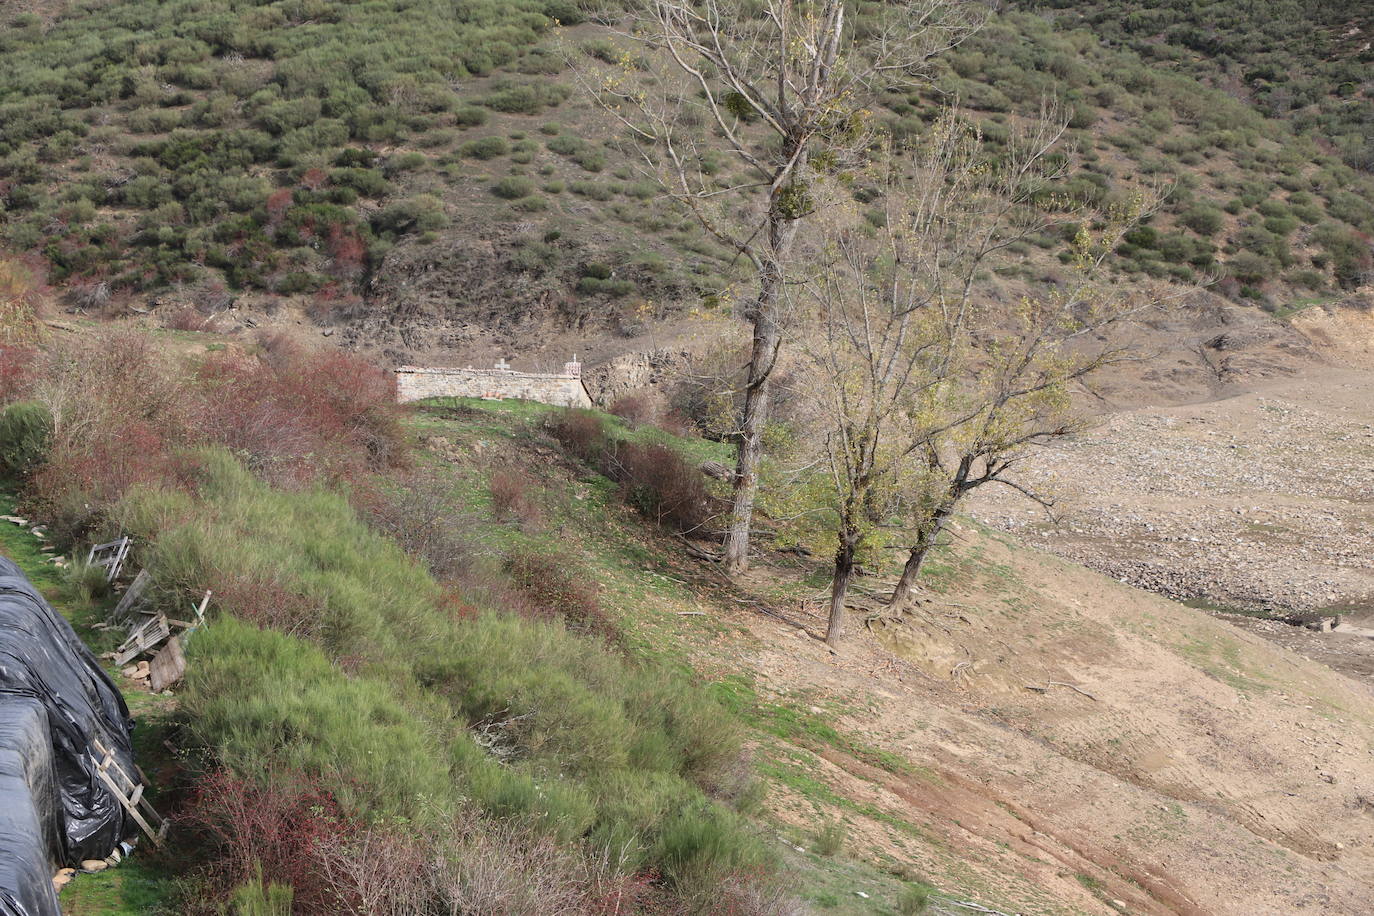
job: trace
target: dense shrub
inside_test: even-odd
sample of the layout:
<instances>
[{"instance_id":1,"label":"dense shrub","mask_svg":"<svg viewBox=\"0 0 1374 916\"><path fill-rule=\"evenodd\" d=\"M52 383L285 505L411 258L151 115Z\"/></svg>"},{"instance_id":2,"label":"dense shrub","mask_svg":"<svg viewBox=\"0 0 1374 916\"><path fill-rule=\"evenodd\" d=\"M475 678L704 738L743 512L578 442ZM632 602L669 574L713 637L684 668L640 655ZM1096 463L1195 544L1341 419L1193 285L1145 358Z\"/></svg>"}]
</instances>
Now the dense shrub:
<instances>
[{"instance_id":1,"label":"dense shrub","mask_svg":"<svg viewBox=\"0 0 1374 916\"><path fill-rule=\"evenodd\" d=\"M471 520L455 507L452 487L437 476L414 472L392 487L367 487L354 491L354 503L371 526L397 543L411 556L420 561L437 580L450 581L460 578L471 569L476 551L465 533L471 529Z\"/></svg>"},{"instance_id":2,"label":"dense shrub","mask_svg":"<svg viewBox=\"0 0 1374 916\"><path fill-rule=\"evenodd\" d=\"M23 478L33 473L46 459L50 447L53 429L51 413L44 404L28 401L14 402L0 410L0 476Z\"/></svg>"},{"instance_id":3,"label":"dense shrub","mask_svg":"<svg viewBox=\"0 0 1374 916\"><path fill-rule=\"evenodd\" d=\"M28 392L34 377L37 351L29 347L0 345L0 405L23 396Z\"/></svg>"},{"instance_id":4,"label":"dense shrub","mask_svg":"<svg viewBox=\"0 0 1374 916\"><path fill-rule=\"evenodd\" d=\"M1210 206L1200 205L1187 210L1180 218L1180 223L1202 236L1208 238L1214 235L1224 227L1224 219L1220 211Z\"/></svg>"},{"instance_id":5,"label":"dense shrub","mask_svg":"<svg viewBox=\"0 0 1374 916\"><path fill-rule=\"evenodd\" d=\"M619 482L623 498L649 520L682 533L702 533L716 513L713 500L706 487L701 473L675 450L663 444L622 442L607 452L605 459L608 475Z\"/></svg>"},{"instance_id":6,"label":"dense shrub","mask_svg":"<svg viewBox=\"0 0 1374 916\"><path fill-rule=\"evenodd\" d=\"M624 420L632 427L637 427L653 423L658 414L658 405L651 396L643 392L631 392L617 398L608 408L610 413Z\"/></svg>"},{"instance_id":7,"label":"dense shrub","mask_svg":"<svg viewBox=\"0 0 1374 916\"><path fill-rule=\"evenodd\" d=\"M405 446L392 376L353 355L333 350L308 352L292 344L279 342L256 358L227 352L211 355L201 366L197 381L206 394L203 422L209 438L242 454L252 468L272 481L298 485L322 475L355 476L363 469L388 466L402 460Z\"/></svg>"},{"instance_id":8,"label":"dense shrub","mask_svg":"<svg viewBox=\"0 0 1374 916\"><path fill-rule=\"evenodd\" d=\"M608 445L608 439L605 421L601 415L593 411L578 409L569 409L551 415L547 424L548 432L571 454L585 462L592 464L599 462Z\"/></svg>"},{"instance_id":9,"label":"dense shrub","mask_svg":"<svg viewBox=\"0 0 1374 916\"><path fill-rule=\"evenodd\" d=\"M499 197L512 200L525 197L535 192L536 186L535 182L527 177L519 176L507 176L497 181L492 187L492 192Z\"/></svg>"},{"instance_id":10,"label":"dense shrub","mask_svg":"<svg viewBox=\"0 0 1374 916\"><path fill-rule=\"evenodd\" d=\"M502 136L491 136L465 142L457 148L459 155L469 158L484 160L492 159L509 153L510 149L509 142Z\"/></svg>"},{"instance_id":11,"label":"dense shrub","mask_svg":"<svg viewBox=\"0 0 1374 916\"><path fill-rule=\"evenodd\" d=\"M567 556L549 556L518 548L505 557L503 568L517 591L527 597L538 614L563 621L569 628L615 642L620 638L618 627L600 606L596 584L585 570L569 562Z\"/></svg>"},{"instance_id":12,"label":"dense shrub","mask_svg":"<svg viewBox=\"0 0 1374 916\"><path fill-rule=\"evenodd\" d=\"M348 822L330 793L317 781L306 780L299 773L282 772L260 782L250 781L223 769L210 771L198 779L187 802L177 812L176 823L184 838L194 843L206 865L202 872L219 891L263 881L263 875L290 888L296 912L317 913L338 912L340 901L319 871L319 859L326 849L338 846L358 831L358 825Z\"/></svg>"}]
</instances>

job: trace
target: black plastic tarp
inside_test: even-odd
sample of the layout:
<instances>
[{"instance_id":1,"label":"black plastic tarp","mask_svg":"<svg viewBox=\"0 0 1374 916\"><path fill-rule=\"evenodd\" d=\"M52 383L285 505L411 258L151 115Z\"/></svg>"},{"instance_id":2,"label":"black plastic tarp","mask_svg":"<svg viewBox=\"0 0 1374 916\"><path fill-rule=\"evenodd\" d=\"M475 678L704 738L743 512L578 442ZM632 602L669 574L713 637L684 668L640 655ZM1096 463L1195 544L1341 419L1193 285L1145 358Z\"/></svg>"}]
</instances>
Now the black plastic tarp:
<instances>
[{"instance_id":1,"label":"black plastic tarp","mask_svg":"<svg viewBox=\"0 0 1374 916\"><path fill-rule=\"evenodd\" d=\"M135 829L122 804L96 772L102 756L95 749L97 739L129 775L134 773L130 735L132 723L119 691L64 618L52 609L12 561L0 556L0 916L44 916L58 912L51 882L54 865L77 865L84 859L104 859Z\"/></svg>"}]
</instances>

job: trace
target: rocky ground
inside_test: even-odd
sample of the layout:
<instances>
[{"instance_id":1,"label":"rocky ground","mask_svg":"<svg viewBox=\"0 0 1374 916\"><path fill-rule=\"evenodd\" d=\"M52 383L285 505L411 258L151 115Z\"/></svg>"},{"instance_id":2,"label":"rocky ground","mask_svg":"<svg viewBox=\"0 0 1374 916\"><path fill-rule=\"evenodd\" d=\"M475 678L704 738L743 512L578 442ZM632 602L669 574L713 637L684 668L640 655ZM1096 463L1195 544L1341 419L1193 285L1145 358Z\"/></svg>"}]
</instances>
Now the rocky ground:
<instances>
[{"instance_id":1,"label":"rocky ground","mask_svg":"<svg viewBox=\"0 0 1374 916\"><path fill-rule=\"evenodd\" d=\"M1113 415L1078 437L1040 450L1027 462L1022 481L1055 498L1054 518L1010 489L984 490L973 504L975 515L1041 546L1134 585L1180 599L1194 599L1218 606L1283 612L1325 609L1364 612L1374 598L1374 375L1356 370L1334 369L1270 384L1255 391L1202 404L1132 410Z\"/></svg>"}]
</instances>

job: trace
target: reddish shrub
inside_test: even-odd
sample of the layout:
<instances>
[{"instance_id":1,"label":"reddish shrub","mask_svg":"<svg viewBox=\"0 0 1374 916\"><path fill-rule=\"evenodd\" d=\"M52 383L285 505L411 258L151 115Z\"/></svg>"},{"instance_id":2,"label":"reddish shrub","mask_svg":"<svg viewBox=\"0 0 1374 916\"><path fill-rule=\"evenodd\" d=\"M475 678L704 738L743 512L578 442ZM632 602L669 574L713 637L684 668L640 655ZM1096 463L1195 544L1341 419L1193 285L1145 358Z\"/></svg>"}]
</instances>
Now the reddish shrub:
<instances>
[{"instance_id":1,"label":"reddish shrub","mask_svg":"<svg viewBox=\"0 0 1374 916\"><path fill-rule=\"evenodd\" d=\"M333 796L298 773L280 773L260 784L219 769L201 778L175 820L177 827L187 831L205 854L204 874L213 886L226 890L256 877L259 867L264 883L290 884L294 890L293 914L334 914L343 911L338 893L318 866L326 850L343 846L359 829L346 819Z\"/></svg>"},{"instance_id":2,"label":"reddish shrub","mask_svg":"<svg viewBox=\"0 0 1374 916\"><path fill-rule=\"evenodd\" d=\"M269 219L273 222L279 222L290 208L293 202L293 192L287 188L281 188L271 192L268 196L266 202L266 208Z\"/></svg>"},{"instance_id":3,"label":"reddish shrub","mask_svg":"<svg viewBox=\"0 0 1374 916\"><path fill-rule=\"evenodd\" d=\"M397 465L404 458L405 438L395 397L394 378L382 370L342 351L309 352L277 339L256 359L226 352L210 358L200 367L199 380L206 389L205 429L212 438L242 453L254 469L279 484L301 484L321 473L336 477L355 477L364 469Z\"/></svg>"},{"instance_id":4,"label":"reddish shrub","mask_svg":"<svg viewBox=\"0 0 1374 916\"><path fill-rule=\"evenodd\" d=\"M317 191L328 183L328 177L326 172L318 167L307 169L301 178L301 185L312 191Z\"/></svg>"},{"instance_id":5,"label":"reddish shrub","mask_svg":"<svg viewBox=\"0 0 1374 916\"><path fill-rule=\"evenodd\" d=\"M535 528L542 522L542 512L536 497L531 493L535 482L525 473L517 469L500 469L492 473L489 483L489 489L495 514L500 519L514 521L524 528Z\"/></svg>"},{"instance_id":6,"label":"reddish shrub","mask_svg":"<svg viewBox=\"0 0 1374 916\"><path fill-rule=\"evenodd\" d=\"M356 280L363 273L367 259L367 247L356 228L345 224L335 224L330 226L327 239L327 250L331 259L330 269L333 274L345 280Z\"/></svg>"},{"instance_id":7,"label":"reddish shrub","mask_svg":"<svg viewBox=\"0 0 1374 916\"><path fill-rule=\"evenodd\" d=\"M318 325L329 326L359 313L363 300L357 294L341 289L337 282L331 282L322 287L311 299L306 308L307 315Z\"/></svg>"},{"instance_id":8,"label":"reddish shrub","mask_svg":"<svg viewBox=\"0 0 1374 916\"><path fill-rule=\"evenodd\" d=\"M609 406L609 412L623 419L632 427L637 427L647 424L653 423L658 413L658 406L650 395L642 392L632 392L619 397Z\"/></svg>"},{"instance_id":9,"label":"reddish shrub","mask_svg":"<svg viewBox=\"0 0 1374 916\"><path fill-rule=\"evenodd\" d=\"M706 487L700 472L674 450L662 444L620 443L606 454L607 474L620 483L622 497L648 519L682 533L701 532L716 514L715 501Z\"/></svg>"},{"instance_id":10,"label":"reddish shrub","mask_svg":"<svg viewBox=\"0 0 1374 916\"><path fill-rule=\"evenodd\" d=\"M194 306L187 305L179 308L167 315L163 322L163 327L172 330L192 332L207 332L216 333L221 330L218 320L215 316L204 314Z\"/></svg>"},{"instance_id":11,"label":"reddish shrub","mask_svg":"<svg viewBox=\"0 0 1374 916\"><path fill-rule=\"evenodd\" d=\"M322 625L325 610L317 599L291 590L266 574L248 569L218 570L208 584L218 605L262 628L269 628L307 638L317 635Z\"/></svg>"},{"instance_id":12,"label":"reddish shrub","mask_svg":"<svg viewBox=\"0 0 1374 916\"><path fill-rule=\"evenodd\" d=\"M599 461L608 443L604 419L593 411L578 409L567 409L551 416L547 425L548 430L567 452L588 463L595 463Z\"/></svg>"},{"instance_id":13,"label":"reddish shrub","mask_svg":"<svg viewBox=\"0 0 1374 916\"><path fill-rule=\"evenodd\" d=\"M35 376L35 363L38 351L28 347L0 346L0 404L19 399L28 394Z\"/></svg>"},{"instance_id":14,"label":"reddish shrub","mask_svg":"<svg viewBox=\"0 0 1374 916\"><path fill-rule=\"evenodd\" d=\"M133 485L158 482L181 486L188 470L179 448L201 441L194 424L194 397L148 336L134 332L115 332L96 340L82 341L59 350L49 362L51 398L57 420L47 463L34 474L25 493L25 503L51 523L59 539L73 539Z\"/></svg>"},{"instance_id":15,"label":"reddish shrub","mask_svg":"<svg viewBox=\"0 0 1374 916\"><path fill-rule=\"evenodd\" d=\"M612 643L619 642L622 636L616 624L600 605L595 584L589 583L589 575L584 571L570 566L566 558L539 554L519 547L506 556L503 567L515 590L529 600L535 609L536 616L560 618L570 628L601 637Z\"/></svg>"}]
</instances>

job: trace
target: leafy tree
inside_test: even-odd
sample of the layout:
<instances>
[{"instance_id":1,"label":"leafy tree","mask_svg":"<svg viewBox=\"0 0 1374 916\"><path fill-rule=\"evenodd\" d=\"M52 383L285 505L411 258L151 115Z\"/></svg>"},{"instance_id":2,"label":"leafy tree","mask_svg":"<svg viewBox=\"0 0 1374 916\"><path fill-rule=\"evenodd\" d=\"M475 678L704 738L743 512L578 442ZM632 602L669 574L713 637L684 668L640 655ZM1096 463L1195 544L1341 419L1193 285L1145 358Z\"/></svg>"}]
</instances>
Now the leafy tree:
<instances>
[{"instance_id":1,"label":"leafy tree","mask_svg":"<svg viewBox=\"0 0 1374 916\"><path fill-rule=\"evenodd\" d=\"M756 289L740 310L753 332L739 425L733 499L725 550L726 567L734 573L747 567L750 531L769 409L770 379L783 341L787 290L799 249L798 228L815 214L837 175L850 167L872 143L869 107L880 90L926 78L931 60L981 26L985 12L964 0L926 0L866 6L867 19L857 23L858 3L835 0L807 3L796 0L644 0L614 26L626 49L607 67L571 48L566 54L585 87L622 126L624 139L639 152L645 174L754 270ZM724 180L715 178L722 161L732 161L744 173Z\"/></svg>"},{"instance_id":2,"label":"leafy tree","mask_svg":"<svg viewBox=\"0 0 1374 916\"><path fill-rule=\"evenodd\" d=\"M1001 483L1031 495L1011 474L1031 444L1069 433L1069 387L1128 355L1106 332L1149 301L1109 291L1099 276L1102 262L1141 215L1143 205L1109 216L1107 234L1094 238L1081 228L1074 244L1076 278L1056 291L1003 306L975 294L977 275L1022 240L1074 215L1049 215L1031 204L1066 175L1062 159L1052 153L1067 121L1046 113L1033 127L1017 131L996 157L970 123L954 114L937 123L910 158L901 157L886 164L887 208L882 228L873 234L856 229L854 214L829 222L824 268L805 287L808 306L801 310L794 335L809 381L805 395L812 424L801 451L827 482L821 511L800 517L829 519L836 542L827 641L835 643L843 632L846 596L856 567L865 553L902 544L910 553L892 603L899 606L909 599L927 554L963 496L985 483Z\"/></svg>"}]
</instances>

